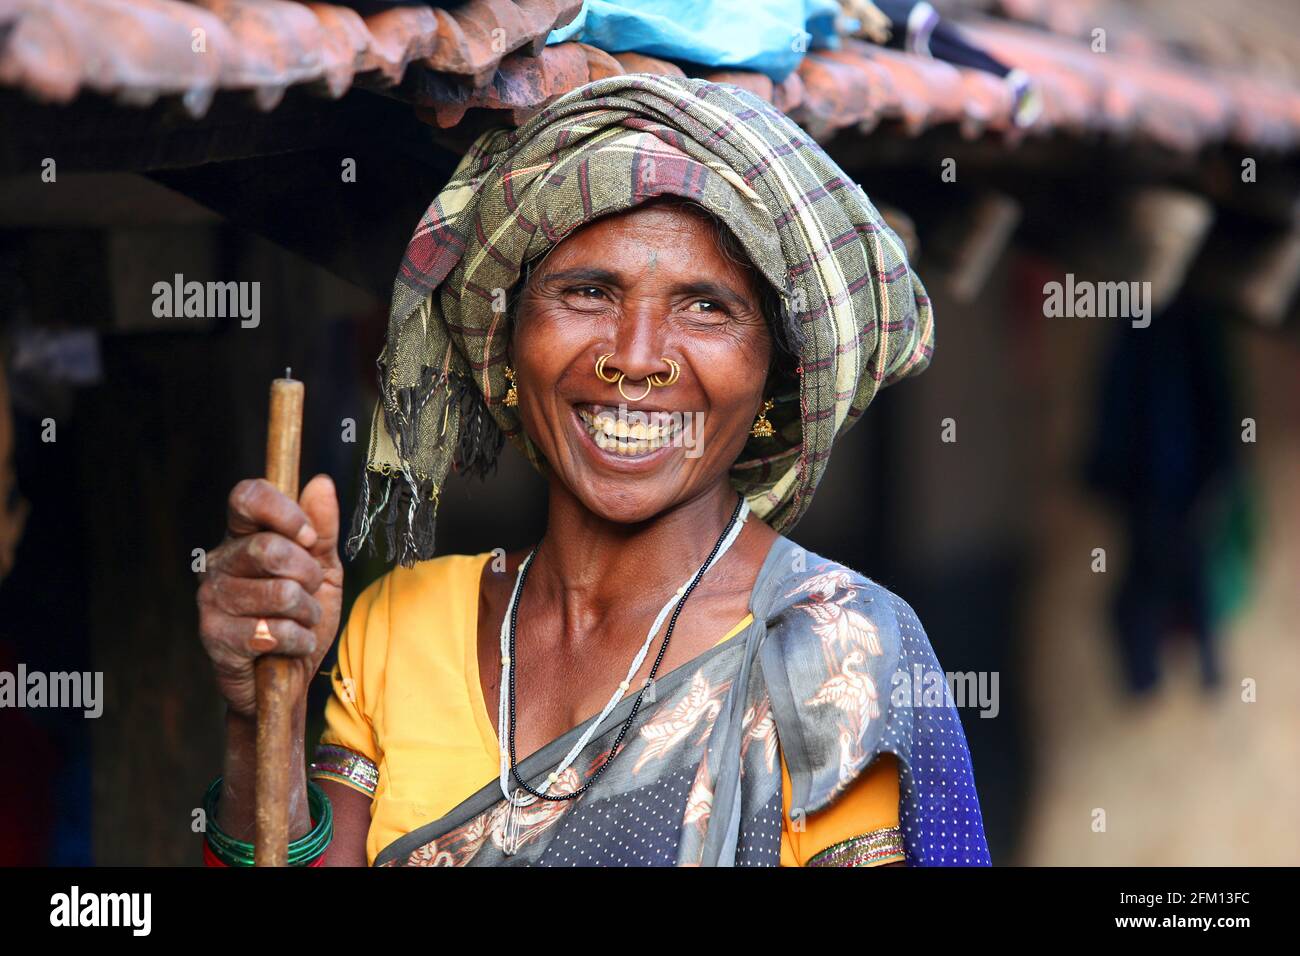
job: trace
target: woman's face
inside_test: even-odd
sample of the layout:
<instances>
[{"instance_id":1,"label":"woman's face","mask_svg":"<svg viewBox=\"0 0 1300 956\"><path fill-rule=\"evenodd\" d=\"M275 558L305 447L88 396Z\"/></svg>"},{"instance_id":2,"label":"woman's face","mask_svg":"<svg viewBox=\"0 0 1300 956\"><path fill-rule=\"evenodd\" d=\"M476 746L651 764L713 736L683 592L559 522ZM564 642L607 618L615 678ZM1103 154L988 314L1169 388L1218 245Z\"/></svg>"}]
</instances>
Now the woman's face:
<instances>
[{"instance_id":1,"label":"woman's face","mask_svg":"<svg viewBox=\"0 0 1300 956\"><path fill-rule=\"evenodd\" d=\"M772 345L755 283L763 280L719 250L713 225L700 215L678 207L651 204L590 223L560 242L534 271L520 305L511 349L524 428L551 465L555 477L593 513L617 522L639 522L718 487L740 453L762 402ZM672 384L647 390L649 376L669 377L667 358L680 364L680 377ZM606 352L605 377L624 375L623 390L596 377L596 360Z\"/></svg>"}]
</instances>

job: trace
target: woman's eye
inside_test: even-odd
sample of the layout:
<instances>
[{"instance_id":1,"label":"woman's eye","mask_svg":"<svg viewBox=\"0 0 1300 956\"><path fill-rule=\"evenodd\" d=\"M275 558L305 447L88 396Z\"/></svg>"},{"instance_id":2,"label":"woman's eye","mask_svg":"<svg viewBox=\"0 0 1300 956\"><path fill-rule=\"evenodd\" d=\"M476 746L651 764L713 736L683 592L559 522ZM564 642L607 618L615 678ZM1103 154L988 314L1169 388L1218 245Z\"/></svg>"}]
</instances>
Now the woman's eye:
<instances>
[{"instance_id":1,"label":"woman's eye","mask_svg":"<svg viewBox=\"0 0 1300 956\"><path fill-rule=\"evenodd\" d=\"M571 291L583 298L596 298L604 296L604 292L601 288L594 286L581 286L574 287Z\"/></svg>"},{"instance_id":2,"label":"woman's eye","mask_svg":"<svg viewBox=\"0 0 1300 956\"><path fill-rule=\"evenodd\" d=\"M721 306L717 303L710 300L697 300L688 306L688 311L708 313L714 313L722 311Z\"/></svg>"}]
</instances>

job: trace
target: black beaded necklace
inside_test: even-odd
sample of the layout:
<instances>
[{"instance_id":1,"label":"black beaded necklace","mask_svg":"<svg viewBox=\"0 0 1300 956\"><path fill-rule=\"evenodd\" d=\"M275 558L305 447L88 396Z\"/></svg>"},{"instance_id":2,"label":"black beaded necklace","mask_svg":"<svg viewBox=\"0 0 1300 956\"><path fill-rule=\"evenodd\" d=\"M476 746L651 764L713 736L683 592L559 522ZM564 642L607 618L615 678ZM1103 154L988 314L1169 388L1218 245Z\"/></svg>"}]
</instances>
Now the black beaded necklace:
<instances>
[{"instance_id":1,"label":"black beaded necklace","mask_svg":"<svg viewBox=\"0 0 1300 956\"><path fill-rule=\"evenodd\" d=\"M555 795L539 792L522 779L517 770L516 745L516 650L516 632L518 609L531 562L531 556L521 573L510 618L509 639L509 655L511 663L509 676L508 717L508 742L510 762L510 774L518 786L535 797L554 802L576 799L594 784L620 751L622 742L637 716L647 689L651 685L667 651L677 620L687 600L711 564L737 520L744 502L743 498L738 501L728 522L708 556L682 594L675 607L667 627L663 641L647 678L605 759L582 787L569 793Z\"/></svg>"}]
</instances>

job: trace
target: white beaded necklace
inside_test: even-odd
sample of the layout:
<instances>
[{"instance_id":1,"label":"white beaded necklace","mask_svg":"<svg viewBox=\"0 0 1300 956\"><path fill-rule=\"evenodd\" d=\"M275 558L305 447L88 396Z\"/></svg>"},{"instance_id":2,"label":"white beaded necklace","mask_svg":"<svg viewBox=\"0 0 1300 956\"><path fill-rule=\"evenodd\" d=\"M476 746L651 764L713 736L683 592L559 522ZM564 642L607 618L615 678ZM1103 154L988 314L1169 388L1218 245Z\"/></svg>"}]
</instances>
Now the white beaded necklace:
<instances>
[{"instance_id":1,"label":"white beaded necklace","mask_svg":"<svg viewBox=\"0 0 1300 956\"><path fill-rule=\"evenodd\" d=\"M539 791L546 794L576 759L630 688L632 680L643 664L651 644L676 604L683 596L693 580L701 577L720 560L737 538L750 512L748 501L742 498L741 506L713 558L705 562L667 601L648 630L644 643L634 657L625 677L598 716L594 718L557 768L549 774ZM525 571L537 552L535 548L521 563L517 571L516 579L502 622L500 636L501 674L497 725L499 746L501 791L509 806L502 849L507 855L518 851L519 842L518 809L536 802L539 798L520 787L511 792L510 781L509 749L500 734L509 732L509 689L510 669L513 665L509 655L510 620L519 599Z\"/></svg>"}]
</instances>

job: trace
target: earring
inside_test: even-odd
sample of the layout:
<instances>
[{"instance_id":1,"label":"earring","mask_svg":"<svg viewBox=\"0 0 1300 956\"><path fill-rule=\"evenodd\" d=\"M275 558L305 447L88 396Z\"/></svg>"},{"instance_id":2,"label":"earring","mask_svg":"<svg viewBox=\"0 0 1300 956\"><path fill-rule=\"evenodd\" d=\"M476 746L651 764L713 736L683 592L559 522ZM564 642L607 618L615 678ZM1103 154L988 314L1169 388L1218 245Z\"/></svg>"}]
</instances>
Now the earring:
<instances>
[{"instance_id":1,"label":"earring","mask_svg":"<svg viewBox=\"0 0 1300 956\"><path fill-rule=\"evenodd\" d=\"M774 428L771 422L767 419L766 415L774 406L774 401L771 399L765 399L762 407L750 433L753 437L760 438L771 438L774 434Z\"/></svg>"},{"instance_id":2,"label":"earring","mask_svg":"<svg viewBox=\"0 0 1300 956\"><path fill-rule=\"evenodd\" d=\"M518 407L518 393L515 381L515 373L508 364L504 368L504 374L510 384L504 397L503 404L508 407Z\"/></svg>"}]
</instances>

